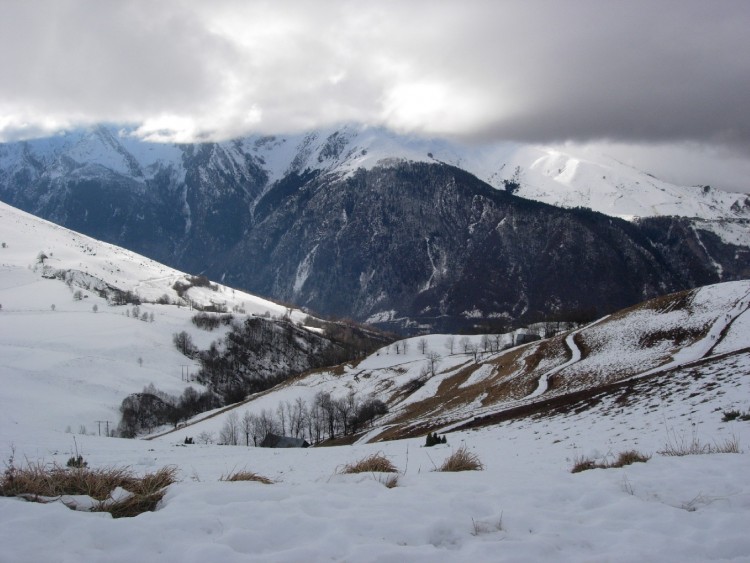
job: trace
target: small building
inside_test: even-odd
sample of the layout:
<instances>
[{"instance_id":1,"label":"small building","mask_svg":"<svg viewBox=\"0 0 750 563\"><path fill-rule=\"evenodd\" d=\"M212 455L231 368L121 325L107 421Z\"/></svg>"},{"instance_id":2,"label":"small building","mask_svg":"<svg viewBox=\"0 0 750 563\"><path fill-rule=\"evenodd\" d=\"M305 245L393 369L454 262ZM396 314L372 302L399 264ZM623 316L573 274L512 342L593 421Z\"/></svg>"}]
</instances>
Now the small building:
<instances>
[{"instance_id":1,"label":"small building","mask_svg":"<svg viewBox=\"0 0 750 563\"><path fill-rule=\"evenodd\" d=\"M304 439L278 435L270 433L268 433L260 444L260 447L271 448L306 448L311 445Z\"/></svg>"}]
</instances>

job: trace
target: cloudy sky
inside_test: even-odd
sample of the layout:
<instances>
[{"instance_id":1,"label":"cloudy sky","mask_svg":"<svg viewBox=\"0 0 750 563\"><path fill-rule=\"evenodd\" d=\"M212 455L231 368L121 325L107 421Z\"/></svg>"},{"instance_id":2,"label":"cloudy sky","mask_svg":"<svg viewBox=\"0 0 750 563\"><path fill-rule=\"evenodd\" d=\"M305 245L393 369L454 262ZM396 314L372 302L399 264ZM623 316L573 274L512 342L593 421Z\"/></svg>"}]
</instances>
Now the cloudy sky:
<instances>
[{"instance_id":1,"label":"cloudy sky","mask_svg":"<svg viewBox=\"0 0 750 563\"><path fill-rule=\"evenodd\" d=\"M535 1L448 1L288 2L210 1L2 0L0 8L0 139L10 140L101 121L134 124L145 138L168 140L223 139L254 132L283 133L354 121L386 126L398 131L477 143L499 140L595 146L671 181L708 184L750 193L750 2L697 0L608 2L599 0Z\"/></svg>"}]
</instances>

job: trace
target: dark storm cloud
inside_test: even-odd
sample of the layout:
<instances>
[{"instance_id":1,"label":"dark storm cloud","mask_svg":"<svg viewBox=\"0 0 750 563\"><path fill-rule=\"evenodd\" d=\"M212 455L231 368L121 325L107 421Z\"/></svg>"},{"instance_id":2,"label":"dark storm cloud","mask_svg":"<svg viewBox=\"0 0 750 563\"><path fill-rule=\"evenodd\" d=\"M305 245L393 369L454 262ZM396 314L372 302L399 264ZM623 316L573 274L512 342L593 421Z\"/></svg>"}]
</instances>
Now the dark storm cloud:
<instances>
[{"instance_id":1,"label":"dark storm cloud","mask_svg":"<svg viewBox=\"0 0 750 563\"><path fill-rule=\"evenodd\" d=\"M348 2L133 1L111 2L72 0L26 2L13 0L0 4L0 139L101 120L137 123L143 136L160 139L224 138L253 131L274 132L304 129L345 121L359 121L429 135L542 142L706 143L722 145L747 154L750 141L750 6L746 1L630 1Z\"/></svg>"}]
</instances>

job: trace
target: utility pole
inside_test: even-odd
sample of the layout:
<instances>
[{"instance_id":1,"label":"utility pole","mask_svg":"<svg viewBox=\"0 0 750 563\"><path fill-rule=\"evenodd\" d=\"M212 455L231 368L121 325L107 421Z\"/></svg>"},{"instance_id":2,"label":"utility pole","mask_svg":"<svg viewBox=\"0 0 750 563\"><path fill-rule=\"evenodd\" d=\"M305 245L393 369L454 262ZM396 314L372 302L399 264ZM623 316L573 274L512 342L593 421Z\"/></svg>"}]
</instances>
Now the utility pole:
<instances>
[{"instance_id":1,"label":"utility pole","mask_svg":"<svg viewBox=\"0 0 750 563\"><path fill-rule=\"evenodd\" d=\"M110 435L109 429L110 421L106 420L96 420L98 421L94 421L98 424L98 435L101 436L101 424L106 424L105 431L106 429L106 436L109 437Z\"/></svg>"}]
</instances>

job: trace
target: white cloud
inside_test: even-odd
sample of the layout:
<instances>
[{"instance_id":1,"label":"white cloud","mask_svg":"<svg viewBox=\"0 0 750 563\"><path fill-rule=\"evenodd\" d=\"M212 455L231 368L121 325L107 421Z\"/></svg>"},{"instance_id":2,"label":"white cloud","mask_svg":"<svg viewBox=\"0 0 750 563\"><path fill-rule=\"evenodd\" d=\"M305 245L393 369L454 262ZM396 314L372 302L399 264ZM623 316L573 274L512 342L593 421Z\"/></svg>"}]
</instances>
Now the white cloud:
<instances>
[{"instance_id":1,"label":"white cloud","mask_svg":"<svg viewBox=\"0 0 750 563\"><path fill-rule=\"evenodd\" d=\"M160 140L223 139L251 132L284 132L355 121L430 135L543 142L612 140L617 143L701 143L750 148L750 33L750 12L743 1L727 1L717 5L697 0L614 3L589 0L518 2L339 2L145 1L39 0L0 3L0 113L0 139L30 136L56 129L101 121L135 123L143 136Z\"/></svg>"}]
</instances>

